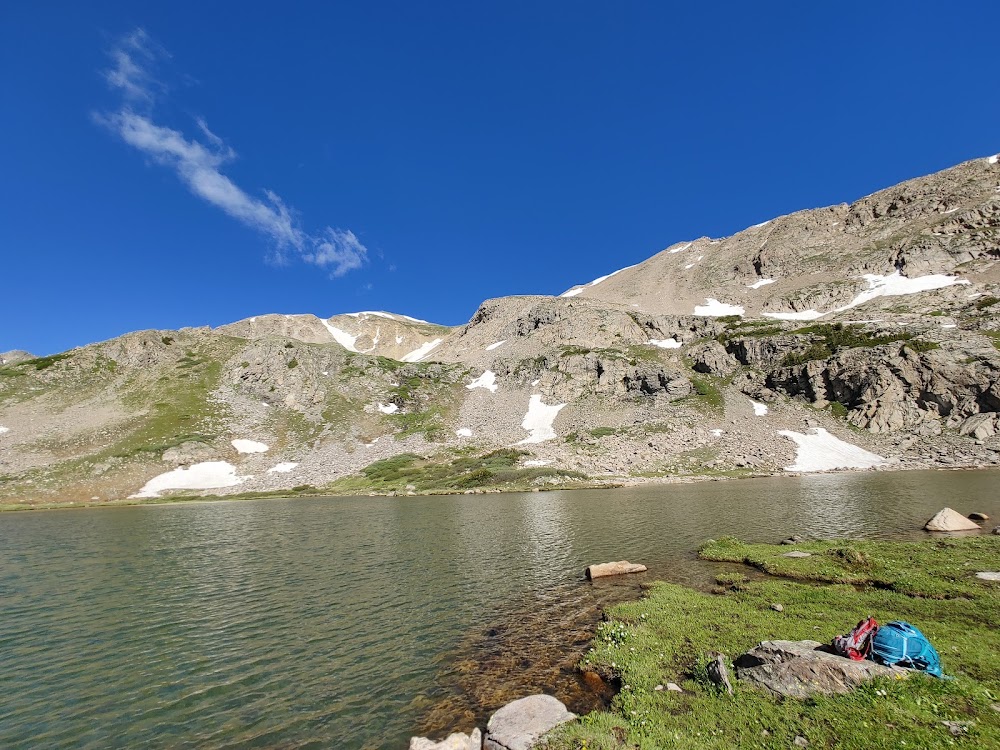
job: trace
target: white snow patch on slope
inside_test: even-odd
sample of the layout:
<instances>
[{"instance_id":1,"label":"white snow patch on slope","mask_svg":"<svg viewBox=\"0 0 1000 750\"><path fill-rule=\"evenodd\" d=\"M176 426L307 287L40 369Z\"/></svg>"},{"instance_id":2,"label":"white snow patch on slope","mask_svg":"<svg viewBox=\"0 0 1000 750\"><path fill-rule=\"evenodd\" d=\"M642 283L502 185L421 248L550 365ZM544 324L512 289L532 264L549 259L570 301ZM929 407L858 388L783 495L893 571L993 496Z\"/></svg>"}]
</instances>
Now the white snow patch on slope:
<instances>
[{"instance_id":1,"label":"white snow patch on slope","mask_svg":"<svg viewBox=\"0 0 1000 750\"><path fill-rule=\"evenodd\" d=\"M1000 159L1000 154L995 154L995 155L988 157L987 162L992 165L997 164Z\"/></svg>"},{"instance_id":2,"label":"white snow patch on slope","mask_svg":"<svg viewBox=\"0 0 1000 750\"><path fill-rule=\"evenodd\" d=\"M346 332L332 325L326 320L321 319L321 323L327 328L334 340L346 349L353 352L357 352L355 345L357 337Z\"/></svg>"},{"instance_id":3,"label":"white snow patch on slope","mask_svg":"<svg viewBox=\"0 0 1000 750\"><path fill-rule=\"evenodd\" d=\"M712 435L716 437L720 437L723 433L723 429L712 429L708 431L712 434Z\"/></svg>"},{"instance_id":4,"label":"white snow patch on slope","mask_svg":"<svg viewBox=\"0 0 1000 750\"><path fill-rule=\"evenodd\" d=\"M497 391L496 378L495 373L487 369L484 373L466 386L467 389L472 390L478 388L482 388L487 389L494 393Z\"/></svg>"},{"instance_id":5,"label":"white snow patch on slope","mask_svg":"<svg viewBox=\"0 0 1000 750\"><path fill-rule=\"evenodd\" d=\"M461 428L455 431L456 436L461 437L472 437L473 434L471 429L467 428Z\"/></svg>"},{"instance_id":6,"label":"white snow patch on slope","mask_svg":"<svg viewBox=\"0 0 1000 750\"><path fill-rule=\"evenodd\" d=\"M298 463L294 462L281 462L267 470L267 473L288 473L298 466Z\"/></svg>"},{"instance_id":7,"label":"white snow patch on slope","mask_svg":"<svg viewBox=\"0 0 1000 750\"><path fill-rule=\"evenodd\" d=\"M247 439L235 439L230 442L238 452L242 454L264 453L269 450L269 446L260 442Z\"/></svg>"},{"instance_id":8,"label":"white snow patch on slope","mask_svg":"<svg viewBox=\"0 0 1000 750\"><path fill-rule=\"evenodd\" d=\"M806 311L783 313L762 313L763 316L778 320L799 321L809 321L817 319L824 316L826 314L813 310L806 310Z\"/></svg>"},{"instance_id":9,"label":"white snow patch on slope","mask_svg":"<svg viewBox=\"0 0 1000 750\"><path fill-rule=\"evenodd\" d=\"M381 403L376 404L378 410L382 413L387 414L392 414L398 412L398 404L392 403L385 405Z\"/></svg>"},{"instance_id":10,"label":"white snow patch on slope","mask_svg":"<svg viewBox=\"0 0 1000 750\"><path fill-rule=\"evenodd\" d=\"M836 308L836 312L847 310L882 296L901 296L939 289L958 284L969 285L969 281L953 276L941 274L933 274L911 278L903 276L898 271L886 276L871 274L862 275L869 285L869 289L860 294L844 307Z\"/></svg>"},{"instance_id":11,"label":"white snow patch on slope","mask_svg":"<svg viewBox=\"0 0 1000 750\"><path fill-rule=\"evenodd\" d=\"M485 347L485 351L491 351L497 348L506 343L506 340L502 340L491 344Z\"/></svg>"},{"instance_id":12,"label":"white snow patch on slope","mask_svg":"<svg viewBox=\"0 0 1000 750\"><path fill-rule=\"evenodd\" d=\"M435 325L425 320L419 319L414 317L406 315L398 315L401 317L412 322L429 325Z\"/></svg>"},{"instance_id":13,"label":"white snow patch on slope","mask_svg":"<svg viewBox=\"0 0 1000 750\"><path fill-rule=\"evenodd\" d=\"M199 462L187 468L181 467L159 475L148 481L138 493L130 496L132 498L150 498L159 497L162 492L174 489L190 489L194 490L213 489L234 486L239 484L249 477L236 476L234 465L224 461Z\"/></svg>"},{"instance_id":14,"label":"white snow patch on slope","mask_svg":"<svg viewBox=\"0 0 1000 750\"><path fill-rule=\"evenodd\" d=\"M541 395L532 395L529 401L528 410L522 421L521 426L531 434L517 444L527 444L538 443L555 438L556 434L552 425L558 413L567 404L544 405Z\"/></svg>"},{"instance_id":15,"label":"white snow patch on slope","mask_svg":"<svg viewBox=\"0 0 1000 750\"><path fill-rule=\"evenodd\" d=\"M552 463L550 460L535 459L526 461L522 464L526 467L538 467L548 465Z\"/></svg>"},{"instance_id":16,"label":"white snow patch on slope","mask_svg":"<svg viewBox=\"0 0 1000 750\"><path fill-rule=\"evenodd\" d=\"M680 246L669 249L669 254L675 254L681 252L690 248L693 243L692 242L688 242Z\"/></svg>"},{"instance_id":17,"label":"white snow patch on slope","mask_svg":"<svg viewBox=\"0 0 1000 750\"><path fill-rule=\"evenodd\" d=\"M363 311L361 312L345 313L345 315L356 318L364 316L375 316L385 318L392 320L396 318L396 316L392 314L380 311Z\"/></svg>"},{"instance_id":18,"label":"white snow patch on slope","mask_svg":"<svg viewBox=\"0 0 1000 750\"><path fill-rule=\"evenodd\" d=\"M762 279L747 287L755 290L769 284L775 283L775 279Z\"/></svg>"},{"instance_id":19,"label":"white snow patch on slope","mask_svg":"<svg viewBox=\"0 0 1000 750\"><path fill-rule=\"evenodd\" d=\"M417 349L405 355L401 359L402 362L418 362L422 359L441 343L443 339L438 338L428 342L427 342Z\"/></svg>"},{"instance_id":20,"label":"white snow patch on slope","mask_svg":"<svg viewBox=\"0 0 1000 750\"><path fill-rule=\"evenodd\" d=\"M786 471L807 472L825 471L838 468L869 468L885 464L884 458L854 445L838 439L823 428L813 428L812 434L803 434L788 430L779 430L778 434L791 439L798 447L795 464L785 467Z\"/></svg>"},{"instance_id":21,"label":"white snow patch on slope","mask_svg":"<svg viewBox=\"0 0 1000 750\"><path fill-rule=\"evenodd\" d=\"M673 338L661 340L651 339L646 343L665 349L676 349L681 347L682 343Z\"/></svg>"},{"instance_id":22,"label":"white snow patch on slope","mask_svg":"<svg viewBox=\"0 0 1000 750\"><path fill-rule=\"evenodd\" d=\"M768 414L769 409L765 404L757 402L751 400L752 407L756 416L764 416Z\"/></svg>"},{"instance_id":23,"label":"white snow patch on slope","mask_svg":"<svg viewBox=\"0 0 1000 750\"><path fill-rule=\"evenodd\" d=\"M0 426L0 434L8 433L11 429L4 426Z\"/></svg>"},{"instance_id":24,"label":"white snow patch on slope","mask_svg":"<svg viewBox=\"0 0 1000 750\"><path fill-rule=\"evenodd\" d=\"M706 305L695 306L693 315L702 317L713 316L743 315L745 310L742 306L726 304L713 298L706 298Z\"/></svg>"},{"instance_id":25,"label":"white snow patch on slope","mask_svg":"<svg viewBox=\"0 0 1000 750\"><path fill-rule=\"evenodd\" d=\"M622 268L604 276L599 277L586 284L576 286L561 294L560 297L570 297L575 296L580 293L586 288L595 286L613 276L635 266L627 266L629 267Z\"/></svg>"},{"instance_id":26,"label":"white snow patch on slope","mask_svg":"<svg viewBox=\"0 0 1000 750\"><path fill-rule=\"evenodd\" d=\"M943 329L952 329L957 328L957 324L942 324L941 327Z\"/></svg>"},{"instance_id":27,"label":"white snow patch on slope","mask_svg":"<svg viewBox=\"0 0 1000 750\"><path fill-rule=\"evenodd\" d=\"M752 225L751 228L759 228L763 227L767 225L772 221L768 220L763 222Z\"/></svg>"}]
</instances>

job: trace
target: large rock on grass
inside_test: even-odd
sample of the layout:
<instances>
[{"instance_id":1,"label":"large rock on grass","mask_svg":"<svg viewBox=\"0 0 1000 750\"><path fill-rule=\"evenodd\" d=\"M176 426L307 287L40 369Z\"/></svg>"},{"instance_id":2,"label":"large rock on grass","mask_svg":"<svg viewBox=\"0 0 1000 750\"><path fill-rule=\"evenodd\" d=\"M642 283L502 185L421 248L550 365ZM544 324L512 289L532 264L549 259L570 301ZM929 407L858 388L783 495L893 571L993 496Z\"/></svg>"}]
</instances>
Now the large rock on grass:
<instances>
[{"instance_id":1,"label":"large rock on grass","mask_svg":"<svg viewBox=\"0 0 1000 750\"><path fill-rule=\"evenodd\" d=\"M413 737L410 742L409 750L482 750L482 738L480 730L476 728L468 735L458 732L450 734L446 739L437 742L421 737Z\"/></svg>"},{"instance_id":2,"label":"large rock on grass","mask_svg":"<svg viewBox=\"0 0 1000 750\"><path fill-rule=\"evenodd\" d=\"M940 511L925 524L924 528L929 531L940 532L945 532L979 530L980 527L975 523L951 508L945 507Z\"/></svg>"},{"instance_id":3,"label":"large rock on grass","mask_svg":"<svg viewBox=\"0 0 1000 750\"><path fill-rule=\"evenodd\" d=\"M816 694L830 695L846 693L868 680L884 676L906 676L910 671L900 668L881 665L869 660L855 661L821 649L826 648L817 641L806 640L802 641L765 641L741 656L735 662L737 679L755 685L780 696L803 699Z\"/></svg>"},{"instance_id":4,"label":"large rock on grass","mask_svg":"<svg viewBox=\"0 0 1000 750\"><path fill-rule=\"evenodd\" d=\"M562 702L550 695L538 694L516 700L499 709L488 721L483 750L530 750L544 734L559 725L575 719L576 715L568 711Z\"/></svg>"}]
</instances>

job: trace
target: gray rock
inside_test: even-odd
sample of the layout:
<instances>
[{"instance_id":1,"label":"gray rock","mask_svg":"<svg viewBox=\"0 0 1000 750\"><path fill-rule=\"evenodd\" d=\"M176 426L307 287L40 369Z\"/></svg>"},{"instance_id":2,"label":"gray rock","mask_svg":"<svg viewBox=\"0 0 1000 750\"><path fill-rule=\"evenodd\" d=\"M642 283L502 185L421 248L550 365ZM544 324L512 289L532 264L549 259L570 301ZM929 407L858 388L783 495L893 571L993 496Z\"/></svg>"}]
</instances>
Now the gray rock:
<instances>
[{"instance_id":1,"label":"gray rock","mask_svg":"<svg viewBox=\"0 0 1000 750\"><path fill-rule=\"evenodd\" d=\"M980 440L984 440L996 434L997 422L997 413L980 413L969 417L964 420L959 427L959 434L963 435L967 435Z\"/></svg>"},{"instance_id":2,"label":"gray rock","mask_svg":"<svg viewBox=\"0 0 1000 750\"><path fill-rule=\"evenodd\" d=\"M811 553L797 550L782 554L783 557L794 558L803 558L810 557Z\"/></svg>"},{"instance_id":3,"label":"gray rock","mask_svg":"<svg viewBox=\"0 0 1000 750\"><path fill-rule=\"evenodd\" d=\"M983 572L977 572L976 575L977 578L982 580L989 581L1000 582L1000 572L987 571Z\"/></svg>"},{"instance_id":4,"label":"gray rock","mask_svg":"<svg viewBox=\"0 0 1000 750\"><path fill-rule=\"evenodd\" d=\"M816 694L832 695L846 693L866 681L881 676L903 677L909 674L908 670L880 665L872 661L855 661L821 649L826 647L815 641L764 641L736 660L736 675L738 679L765 689L777 695L794 698L806 698Z\"/></svg>"},{"instance_id":5,"label":"gray rock","mask_svg":"<svg viewBox=\"0 0 1000 750\"><path fill-rule=\"evenodd\" d=\"M796 735L793 740L793 744L797 747L804 748L808 746L809 744L808 740L800 735Z\"/></svg>"},{"instance_id":6,"label":"gray rock","mask_svg":"<svg viewBox=\"0 0 1000 750\"><path fill-rule=\"evenodd\" d=\"M421 737L414 737L410 739L409 750L482 750L482 738L480 729L476 728L468 735L461 733L452 733L445 739L437 742Z\"/></svg>"},{"instance_id":7,"label":"gray rock","mask_svg":"<svg viewBox=\"0 0 1000 750\"><path fill-rule=\"evenodd\" d=\"M953 509L946 507L940 511L925 524L924 529L936 532L946 532L976 530L980 528L979 526Z\"/></svg>"},{"instance_id":8,"label":"gray rock","mask_svg":"<svg viewBox=\"0 0 1000 750\"><path fill-rule=\"evenodd\" d=\"M715 375L721 377L727 377L737 370L739 364L727 351L725 347L717 341L710 341L703 344L690 348L688 354L694 362L693 369L698 372Z\"/></svg>"},{"instance_id":9,"label":"gray rock","mask_svg":"<svg viewBox=\"0 0 1000 750\"><path fill-rule=\"evenodd\" d=\"M980 512L973 512L968 515L968 518L973 521L980 522L984 522L990 520L990 518L987 514Z\"/></svg>"},{"instance_id":10,"label":"gray rock","mask_svg":"<svg viewBox=\"0 0 1000 750\"><path fill-rule=\"evenodd\" d=\"M783 612L783 607L784 606L779 603L774 603L770 605L771 609L777 612Z\"/></svg>"},{"instance_id":11,"label":"gray rock","mask_svg":"<svg viewBox=\"0 0 1000 750\"><path fill-rule=\"evenodd\" d=\"M576 718L575 714L569 712L561 701L549 695L539 694L519 699L504 706L491 716L487 725L483 750L530 750L544 734L557 726Z\"/></svg>"},{"instance_id":12,"label":"gray rock","mask_svg":"<svg viewBox=\"0 0 1000 750\"><path fill-rule=\"evenodd\" d=\"M198 441L186 441L177 446L167 449L162 455L161 460L166 463L179 464L197 463L219 457L218 453L211 445Z\"/></svg>"},{"instance_id":13,"label":"gray rock","mask_svg":"<svg viewBox=\"0 0 1000 750\"><path fill-rule=\"evenodd\" d=\"M707 666L707 672L709 679L718 686L724 688L729 695L733 694L733 690L729 675L727 664L727 657L723 654L715 654L714 658Z\"/></svg>"}]
</instances>

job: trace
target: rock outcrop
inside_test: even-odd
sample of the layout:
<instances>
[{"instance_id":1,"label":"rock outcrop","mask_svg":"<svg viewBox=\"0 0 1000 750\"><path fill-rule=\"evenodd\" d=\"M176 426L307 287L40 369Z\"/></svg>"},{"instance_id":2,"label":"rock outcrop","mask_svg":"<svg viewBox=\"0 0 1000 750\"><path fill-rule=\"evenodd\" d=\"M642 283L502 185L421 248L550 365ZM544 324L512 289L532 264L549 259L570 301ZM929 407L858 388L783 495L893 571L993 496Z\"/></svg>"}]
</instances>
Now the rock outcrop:
<instances>
[{"instance_id":1,"label":"rock outcrop","mask_svg":"<svg viewBox=\"0 0 1000 750\"><path fill-rule=\"evenodd\" d=\"M735 661L737 679L756 686L783 697L803 699L818 694L826 695L843 694L876 677L905 677L910 673L902 668L885 666L869 660L855 661L822 649L827 648L815 640L787 641L763 641Z\"/></svg>"},{"instance_id":2,"label":"rock outcrop","mask_svg":"<svg viewBox=\"0 0 1000 750\"><path fill-rule=\"evenodd\" d=\"M568 711L562 702L550 695L538 694L519 699L506 705L491 716L488 723L483 744L484 750L530 750L544 734L562 724L575 719L576 715Z\"/></svg>"}]
</instances>

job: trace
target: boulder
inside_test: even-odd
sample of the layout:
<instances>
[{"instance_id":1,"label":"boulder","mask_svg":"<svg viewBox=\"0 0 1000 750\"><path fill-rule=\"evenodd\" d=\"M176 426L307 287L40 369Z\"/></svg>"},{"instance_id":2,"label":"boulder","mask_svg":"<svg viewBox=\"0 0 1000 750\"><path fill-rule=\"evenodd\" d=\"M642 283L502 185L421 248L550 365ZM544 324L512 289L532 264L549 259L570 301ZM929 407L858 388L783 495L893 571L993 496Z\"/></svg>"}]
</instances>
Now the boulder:
<instances>
[{"instance_id":1,"label":"boulder","mask_svg":"<svg viewBox=\"0 0 1000 750\"><path fill-rule=\"evenodd\" d=\"M997 414L988 412L976 414L969 417L964 420L959 427L959 434L963 435L967 435L979 440L983 440L996 435Z\"/></svg>"},{"instance_id":2,"label":"boulder","mask_svg":"<svg viewBox=\"0 0 1000 750\"><path fill-rule=\"evenodd\" d=\"M506 705L493 714L489 720L483 745L483 750L530 750L544 734L559 725L575 719L576 715L568 711L562 702L550 695L538 694L519 699Z\"/></svg>"},{"instance_id":3,"label":"boulder","mask_svg":"<svg viewBox=\"0 0 1000 750\"><path fill-rule=\"evenodd\" d=\"M979 530L979 526L953 509L946 507L941 510L925 524L924 529L929 531L946 532L974 530Z\"/></svg>"},{"instance_id":4,"label":"boulder","mask_svg":"<svg viewBox=\"0 0 1000 750\"><path fill-rule=\"evenodd\" d=\"M585 571L586 577L591 580L602 577L643 572L647 570L646 566L639 564L634 564L627 561L612 562L588 566Z\"/></svg>"},{"instance_id":5,"label":"boulder","mask_svg":"<svg viewBox=\"0 0 1000 750\"><path fill-rule=\"evenodd\" d=\"M846 693L868 680L881 676L906 677L910 671L901 668L881 665L869 660L855 661L823 649L829 648L815 641L763 641L735 661L737 679L757 686L781 696L802 699L817 694L829 695Z\"/></svg>"},{"instance_id":6,"label":"boulder","mask_svg":"<svg viewBox=\"0 0 1000 750\"><path fill-rule=\"evenodd\" d=\"M201 462L218 458L218 451L208 444L198 441L186 441L178 445L167 449L162 455L161 461L172 464L188 464Z\"/></svg>"},{"instance_id":7,"label":"boulder","mask_svg":"<svg viewBox=\"0 0 1000 750\"><path fill-rule=\"evenodd\" d=\"M990 518L987 514L980 512L973 512L968 515L969 519L976 522L984 522L990 520Z\"/></svg>"},{"instance_id":8,"label":"boulder","mask_svg":"<svg viewBox=\"0 0 1000 750\"><path fill-rule=\"evenodd\" d=\"M988 571L983 572L977 572L975 576L979 579L989 581L1000 582L1000 572Z\"/></svg>"},{"instance_id":9,"label":"boulder","mask_svg":"<svg viewBox=\"0 0 1000 750\"><path fill-rule=\"evenodd\" d=\"M482 737L479 729L475 728L469 735L462 733L452 733L445 739L437 742L421 737L414 737L410 739L409 750L482 750Z\"/></svg>"},{"instance_id":10,"label":"boulder","mask_svg":"<svg viewBox=\"0 0 1000 750\"><path fill-rule=\"evenodd\" d=\"M729 675L729 671L726 663L727 659L724 654L720 654L716 653L706 667L706 671L709 678L712 682L721 688L725 689L728 694L733 695L733 690Z\"/></svg>"},{"instance_id":11,"label":"boulder","mask_svg":"<svg viewBox=\"0 0 1000 750\"><path fill-rule=\"evenodd\" d=\"M783 557L792 558L803 558L810 557L811 553L797 550L782 554Z\"/></svg>"}]
</instances>

